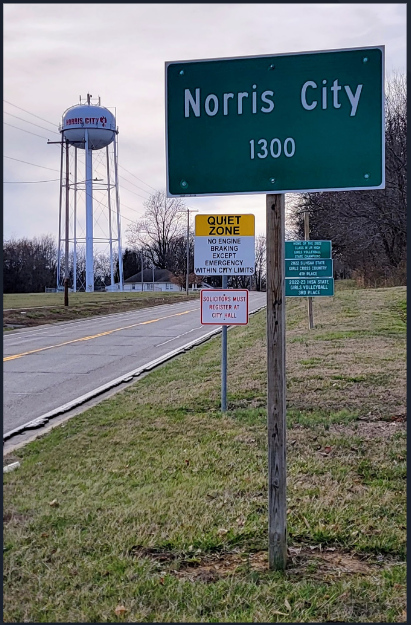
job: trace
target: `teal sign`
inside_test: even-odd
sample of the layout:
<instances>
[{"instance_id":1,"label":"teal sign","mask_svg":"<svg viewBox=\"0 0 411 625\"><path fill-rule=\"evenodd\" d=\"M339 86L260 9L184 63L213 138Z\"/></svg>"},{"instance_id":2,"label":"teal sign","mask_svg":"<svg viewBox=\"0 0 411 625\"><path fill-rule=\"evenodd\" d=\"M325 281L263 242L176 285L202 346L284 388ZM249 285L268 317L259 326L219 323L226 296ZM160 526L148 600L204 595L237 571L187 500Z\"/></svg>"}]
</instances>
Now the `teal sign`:
<instances>
[{"instance_id":1,"label":"teal sign","mask_svg":"<svg viewBox=\"0 0 411 625\"><path fill-rule=\"evenodd\" d=\"M168 196L185 196L344 190L384 188L384 46L373 47L222 59L169 62L165 66L167 191Z\"/></svg>"},{"instance_id":2,"label":"teal sign","mask_svg":"<svg viewBox=\"0 0 411 625\"><path fill-rule=\"evenodd\" d=\"M288 296L307 297L320 296L334 296L334 282L333 278L298 278L294 279L290 278L285 280L285 295Z\"/></svg>"},{"instance_id":3,"label":"teal sign","mask_svg":"<svg viewBox=\"0 0 411 625\"><path fill-rule=\"evenodd\" d=\"M296 241L285 241L285 259L300 259L313 258L311 259L320 258L331 258L331 241L301 240Z\"/></svg>"},{"instance_id":4,"label":"teal sign","mask_svg":"<svg viewBox=\"0 0 411 625\"><path fill-rule=\"evenodd\" d=\"M321 277L333 277L333 263L332 259L316 259L308 258L306 259L285 260L285 278L293 278L304 277L308 278Z\"/></svg>"},{"instance_id":5,"label":"teal sign","mask_svg":"<svg viewBox=\"0 0 411 625\"><path fill-rule=\"evenodd\" d=\"M331 258L331 241L305 240L285 241L285 296L307 297L320 296L334 296L333 262Z\"/></svg>"}]
</instances>

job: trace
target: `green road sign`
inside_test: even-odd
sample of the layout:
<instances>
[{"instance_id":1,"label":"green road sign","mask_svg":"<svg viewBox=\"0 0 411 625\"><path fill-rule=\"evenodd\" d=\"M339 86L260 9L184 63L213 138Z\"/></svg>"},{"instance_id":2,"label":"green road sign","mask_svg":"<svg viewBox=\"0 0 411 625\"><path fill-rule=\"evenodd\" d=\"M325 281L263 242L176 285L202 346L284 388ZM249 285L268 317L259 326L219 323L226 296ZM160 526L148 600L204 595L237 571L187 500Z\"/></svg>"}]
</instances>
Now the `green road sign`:
<instances>
[{"instance_id":1,"label":"green road sign","mask_svg":"<svg viewBox=\"0 0 411 625\"><path fill-rule=\"evenodd\" d=\"M362 189L384 188L384 46L374 47L223 59L166 62L166 124L167 190L168 196L222 195L229 194Z\"/></svg>"},{"instance_id":2,"label":"green road sign","mask_svg":"<svg viewBox=\"0 0 411 625\"><path fill-rule=\"evenodd\" d=\"M331 241L301 240L296 241L285 241L285 259L325 258L331 258Z\"/></svg>"},{"instance_id":3,"label":"green road sign","mask_svg":"<svg viewBox=\"0 0 411 625\"><path fill-rule=\"evenodd\" d=\"M285 260L285 278L293 278L304 277L308 278L323 277L333 277L333 263L332 259L297 259L293 260Z\"/></svg>"},{"instance_id":4,"label":"green road sign","mask_svg":"<svg viewBox=\"0 0 411 625\"><path fill-rule=\"evenodd\" d=\"M288 296L308 297L319 296L334 296L334 278L290 278L285 280L285 295Z\"/></svg>"}]
</instances>

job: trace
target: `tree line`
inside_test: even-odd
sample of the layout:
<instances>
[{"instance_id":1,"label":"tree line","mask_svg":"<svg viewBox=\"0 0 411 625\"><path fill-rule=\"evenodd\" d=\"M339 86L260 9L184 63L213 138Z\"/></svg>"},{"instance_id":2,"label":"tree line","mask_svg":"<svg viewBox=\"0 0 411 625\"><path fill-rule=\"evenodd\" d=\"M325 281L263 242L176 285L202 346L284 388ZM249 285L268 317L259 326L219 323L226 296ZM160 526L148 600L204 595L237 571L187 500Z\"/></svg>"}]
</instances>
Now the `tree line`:
<instances>
[{"instance_id":1,"label":"tree line","mask_svg":"<svg viewBox=\"0 0 411 625\"><path fill-rule=\"evenodd\" d=\"M187 208L180 198L167 198L165 192L157 191L145 202L145 211L143 218L131 224L126 233L127 245L122 255L124 281L146 269L152 268L169 270L172 274L171 281L184 289L186 284L187 260ZM51 234L31 239L10 239L3 244L3 259L4 293L44 292L45 288L55 288L57 280L57 244ZM229 286L235 288L254 288L258 290L265 289L265 235L260 235L256 240L256 270L254 276L230 276L228 282ZM111 268L109 254L94 253L94 290L103 289L111 284ZM86 262L84 246L79 246L76 255L76 290L84 290ZM188 232L189 260L189 283L201 284L201 277L194 274L194 227L190 222ZM113 260L114 281L118 283L119 279L118 255L114 255ZM209 276L205 279L209 285L216 287L221 286L221 277ZM73 251L69 258L69 287L73 286ZM62 277L64 277L65 258L63 253L61 259Z\"/></svg>"}]
</instances>

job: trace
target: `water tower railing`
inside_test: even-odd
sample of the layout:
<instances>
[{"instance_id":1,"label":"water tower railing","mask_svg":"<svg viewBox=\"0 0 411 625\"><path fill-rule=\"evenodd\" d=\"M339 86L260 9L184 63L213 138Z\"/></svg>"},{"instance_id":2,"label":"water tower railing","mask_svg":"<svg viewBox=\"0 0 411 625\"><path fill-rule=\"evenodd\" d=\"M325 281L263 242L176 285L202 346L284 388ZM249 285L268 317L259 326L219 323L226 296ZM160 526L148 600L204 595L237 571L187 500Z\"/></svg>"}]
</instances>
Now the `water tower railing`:
<instances>
[{"instance_id":1,"label":"water tower railing","mask_svg":"<svg viewBox=\"0 0 411 625\"><path fill-rule=\"evenodd\" d=\"M117 135L118 131L118 130L115 124L107 124L106 126L92 125L90 125L89 129L97 128L99 129L110 130L116 133ZM58 129L60 133L65 131L63 130L70 130L74 128L63 128L63 124L59 124ZM75 125L74 129L78 130L78 127L84 128L84 124L78 124L76 125Z\"/></svg>"}]
</instances>

